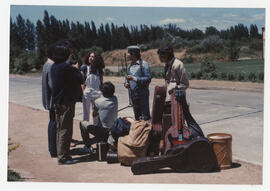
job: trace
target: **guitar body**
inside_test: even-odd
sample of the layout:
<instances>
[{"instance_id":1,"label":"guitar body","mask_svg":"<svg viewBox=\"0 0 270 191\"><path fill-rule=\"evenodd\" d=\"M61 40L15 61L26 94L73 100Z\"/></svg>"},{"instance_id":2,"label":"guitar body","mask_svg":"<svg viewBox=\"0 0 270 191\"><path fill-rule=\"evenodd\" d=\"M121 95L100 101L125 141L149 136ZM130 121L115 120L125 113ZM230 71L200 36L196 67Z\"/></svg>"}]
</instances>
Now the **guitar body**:
<instances>
[{"instance_id":1,"label":"guitar body","mask_svg":"<svg viewBox=\"0 0 270 191\"><path fill-rule=\"evenodd\" d=\"M182 105L177 101L175 99L175 94L174 92L171 96L171 125L167 131L166 132L164 137L164 141L165 153L170 149L175 146L179 144L185 144L188 142L185 140L184 133L184 118Z\"/></svg>"}]
</instances>

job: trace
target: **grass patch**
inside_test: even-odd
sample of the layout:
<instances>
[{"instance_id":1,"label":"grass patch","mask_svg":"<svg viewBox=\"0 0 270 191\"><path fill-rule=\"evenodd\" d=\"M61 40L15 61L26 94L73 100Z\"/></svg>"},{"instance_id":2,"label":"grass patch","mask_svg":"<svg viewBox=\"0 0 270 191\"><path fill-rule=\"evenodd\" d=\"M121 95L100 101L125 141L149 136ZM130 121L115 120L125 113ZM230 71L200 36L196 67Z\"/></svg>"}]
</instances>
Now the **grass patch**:
<instances>
[{"instance_id":1,"label":"grass patch","mask_svg":"<svg viewBox=\"0 0 270 191\"><path fill-rule=\"evenodd\" d=\"M190 79L207 79L212 80L210 79L224 80L245 81L256 81L263 82L264 66L264 61L261 59L253 59L251 60L238 61L230 62L224 62L214 63L215 65L215 74L212 74L208 76L203 76L203 74L201 74L201 63L199 63L185 64L186 71ZM159 66L155 67L151 67L151 72L154 72L158 77L158 73L163 73L165 67Z\"/></svg>"},{"instance_id":2,"label":"grass patch","mask_svg":"<svg viewBox=\"0 0 270 191\"><path fill-rule=\"evenodd\" d=\"M10 169L8 169L8 177L7 175L8 181L21 181L22 179L19 173L16 172Z\"/></svg>"},{"instance_id":3,"label":"grass patch","mask_svg":"<svg viewBox=\"0 0 270 191\"><path fill-rule=\"evenodd\" d=\"M22 181L22 179L19 173L18 173L13 170L12 170L8 167L7 177L8 181ZM21 144L10 143L11 139L12 138L8 138L9 143L8 144L8 154L14 150L16 150L20 145Z\"/></svg>"},{"instance_id":4,"label":"grass patch","mask_svg":"<svg viewBox=\"0 0 270 191\"><path fill-rule=\"evenodd\" d=\"M219 72L234 72L241 73L239 72L248 73L253 72L257 73L264 72L264 61L261 59L255 59L253 60L237 61L233 62L229 62L215 63L216 67L216 71Z\"/></svg>"}]
</instances>

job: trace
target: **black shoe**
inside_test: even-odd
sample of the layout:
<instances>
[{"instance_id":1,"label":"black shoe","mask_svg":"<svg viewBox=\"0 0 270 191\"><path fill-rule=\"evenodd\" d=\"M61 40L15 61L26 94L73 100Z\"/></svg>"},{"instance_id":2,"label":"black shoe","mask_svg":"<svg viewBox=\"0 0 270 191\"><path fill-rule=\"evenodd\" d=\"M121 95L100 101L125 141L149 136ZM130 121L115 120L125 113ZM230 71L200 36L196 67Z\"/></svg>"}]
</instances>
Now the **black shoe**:
<instances>
[{"instance_id":1,"label":"black shoe","mask_svg":"<svg viewBox=\"0 0 270 191\"><path fill-rule=\"evenodd\" d=\"M79 153L80 152L84 154L93 154L94 152L93 153L93 149L90 145L90 147L85 147L87 146L84 147L79 149Z\"/></svg>"},{"instance_id":2,"label":"black shoe","mask_svg":"<svg viewBox=\"0 0 270 191\"><path fill-rule=\"evenodd\" d=\"M57 154L51 154L51 158L57 158Z\"/></svg>"},{"instance_id":3,"label":"black shoe","mask_svg":"<svg viewBox=\"0 0 270 191\"><path fill-rule=\"evenodd\" d=\"M72 159L70 160L66 160L62 162L63 161L58 161L58 165L69 165L74 164L78 161L76 161Z\"/></svg>"}]
</instances>

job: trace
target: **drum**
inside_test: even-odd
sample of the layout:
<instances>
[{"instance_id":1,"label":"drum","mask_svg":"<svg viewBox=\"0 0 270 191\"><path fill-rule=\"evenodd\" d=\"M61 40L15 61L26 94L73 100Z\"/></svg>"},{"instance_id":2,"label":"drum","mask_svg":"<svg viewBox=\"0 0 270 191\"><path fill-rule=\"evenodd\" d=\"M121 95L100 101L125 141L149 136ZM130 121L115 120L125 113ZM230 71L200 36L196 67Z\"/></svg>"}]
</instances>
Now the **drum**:
<instances>
[{"instance_id":1,"label":"drum","mask_svg":"<svg viewBox=\"0 0 270 191\"><path fill-rule=\"evenodd\" d=\"M214 152L216 156L218 164L221 170L222 169L226 169L231 168L232 162L232 137L230 134L222 133L213 133L207 135L208 140L212 143Z\"/></svg>"}]
</instances>

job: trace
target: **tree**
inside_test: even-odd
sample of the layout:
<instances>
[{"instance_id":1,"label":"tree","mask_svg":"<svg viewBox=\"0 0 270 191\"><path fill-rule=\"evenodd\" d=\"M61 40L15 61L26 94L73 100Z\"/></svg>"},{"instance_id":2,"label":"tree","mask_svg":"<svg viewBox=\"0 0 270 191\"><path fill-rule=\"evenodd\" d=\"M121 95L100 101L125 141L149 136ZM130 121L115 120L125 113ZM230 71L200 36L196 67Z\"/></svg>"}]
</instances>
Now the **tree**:
<instances>
[{"instance_id":1,"label":"tree","mask_svg":"<svg viewBox=\"0 0 270 191\"><path fill-rule=\"evenodd\" d=\"M112 36L109 24L107 23L105 26L105 40L106 44L105 45L104 50L111 50L112 48L111 49L111 44Z\"/></svg>"},{"instance_id":2,"label":"tree","mask_svg":"<svg viewBox=\"0 0 270 191\"><path fill-rule=\"evenodd\" d=\"M38 57L39 60L43 60L46 56L46 45L45 41L46 39L45 35L46 36L43 24L42 23L40 20L38 20L36 25L37 41Z\"/></svg>"},{"instance_id":3,"label":"tree","mask_svg":"<svg viewBox=\"0 0 270 191\"><path fill-rule=\"evenodd\" d=\"M254 39L259 37L258 30L257 26L252 24L250 26L250 38Z\"/></svg>"},{"instance_id":4,"label":"tree","mask_svg":"<svg viewBox=\"0 0 270 191\"><path fill-rule=\"evenodd\" d=\"M95 24L92 20L91 22L91 26L93 37L93 39L96 39L97 37L97 32Z\"/></svg>"},{"instance_id":5,"label":"tree","mask_svg":"<svg viewBox=\"0 0 270 191\"><path fill-rule=\"evenodd\" d=\"M17 26L16 30L17 28L16 32L17 30L17 42L16 44L21 48L24 50L26 47L26 39L25 41L26 33L26 28L25 21L20 14L19 14L16 19L17 21L16 26Z\"/></svg>"},{"instance_id":6,"label":"tree","mask_svg":"<svg viewBox=\"0 0 270 191\"><path fill-rule=\"evenodd\" d=\"M246 27L242 24L237 24L239 25L235 25L234 30L234 35L235 39L240 40L243 38L248 38L249 36L249 35L247 27Z\"/></svg>"},{"instance_id":7,"label":"tree","mask_svg":"<svg viewBox=\"0 0 270 191\"><path fill-rule=\"evenodd\" d=\"M131 35L131 40L132 38L131 43L132 44L139 44L140 42L140 34L138 30L138 27L136 26L137 27L131 26L131 33L130 31Z\"/></svg>"},{"instance_id":8,"label":"tree","mask_svg":"<svg viewBox=\"0 0 270 191\"><path fill-rule=\"evenodd\" d=\"M219 32L215 27L211 26L209 27L207 27L205 31L205 35L208 36L219 35Z\"/></svg>"},{"instance_id":9,"label":"tree","mask_svg":"<svg viewBox=\"0 0 270 191\"><path fill-rule=\"evenodd\" d=\"M229 39L230 35L230 30L228 29L226 30L221 30L220 32L220 36L221 38L226 40Z\"/></svg>"},{"instance_id":10,"label":"tree","mask_svg":"<svg viewBox=\"0 0 270 191\"><path fill-rule=\"evenodd\" d=\"M128 44L128 40L126 36L126 29L124 24L123 26L119 27L117 31L117 39L119 46L117 47L122 48L126 48L129 43Z\"/></svg>"},{"instance_id":11,"label":"tree","mask_svg":"<svg viewBox=\"0 0 270 191\"><path fill-rule=\"evenodd\" d=\"M48 13L46 9L44 12L43 22L44 24L43 32L44 30L44 33L42 37L43 39L47 46L48 45L50 44L55 42L52 40L52 36L50 22L49 14Z\"/></svg>"},{"instance_id":12,"label":"tree","mask_svg":"<svg viewBox=\"0 0 270 191\"><path fill-rule=\"evenodd\" d=\"M26 26L25 35L26 48L29 50L34 50L35 48L36 42L35 33L36 35L35 31L35 27L33 23L31 23L27 18L26 22Z\"/></svg>"},{"instance_id":13,"label":"tree","mask_svg":"<svg viewBox=\"0 0 270 191\"><path fill-rule=\"evenodd\" d=\"M89 22L85 22L84 28L85 34L86 47L91 47L93 44L93 34L91 29L90 26Z\"/></svg>"},{"instance_id":14,"label":"tree","mask_svg":"<svg viewBox=\"0 0 270 191\"><path fill-rule=\"evenodd\" d=\"M68 20L66 19L67 20L62 22L62 27L59 29L61 29L61 33L65 34L69 34L70 32L70 25Z\"/></svg>"},{"instance_id":15,"label":"tree","mask_svg":"<svg viewBox=\"0 0 270 191\"><path fill-rule=\"evenodd\" d=\"M117 26L115 26L112 22L111 24L111 36L112 34L111 39L111 49L114 49L119 48L118 39L118 32L117 34L118 29Z\"/></svg>"},{"instance_id":16,"label":"tree","mask_svg":"<svg viewBox=\"0 0 270 191\"><path fill-rule=\"evenodd\" d=\"M50 16L50 28L51 38L49 42L50 44L58 41L61 39L65 39L67 38L66 34L67 35L66 33L61 33L59 22L54 16Z\"/></svg>"},{"instance_id":17,"label":"tree","mask_svg":"<svg viewBox=\"0 0 270 191\"><path fill-rule=\"evenodd\" d=\"M10 18L10 44L15 45L17 45L18 39L18 29L15 22L12 21L12 18Z\"/></svg>"},{"instance_id":18,"label":"tree","mask_svg":"<svg viewBox=\"0 0 270 191\"><path fill-rule=\"evenodd\" d=\"M103 48L103 50L107 50L106 47L106 38L104 26L105 25L101 24L98 30L97 35L98 39L97 37L97 46L99 46Z\"/></svg>"},{"instance_id":19,"label":"tree","mask_svg":"<svg viewBox=\"0 0 270 191\"><path fill-rule=\"evenodd\" d=\"M196 28L196 29L191 30L191 33L192 39L202 39L204 35L202 31Z\"/></svg>"}]
</instances>

